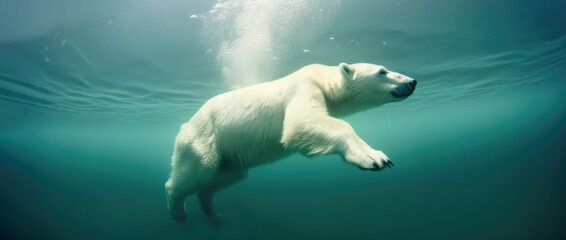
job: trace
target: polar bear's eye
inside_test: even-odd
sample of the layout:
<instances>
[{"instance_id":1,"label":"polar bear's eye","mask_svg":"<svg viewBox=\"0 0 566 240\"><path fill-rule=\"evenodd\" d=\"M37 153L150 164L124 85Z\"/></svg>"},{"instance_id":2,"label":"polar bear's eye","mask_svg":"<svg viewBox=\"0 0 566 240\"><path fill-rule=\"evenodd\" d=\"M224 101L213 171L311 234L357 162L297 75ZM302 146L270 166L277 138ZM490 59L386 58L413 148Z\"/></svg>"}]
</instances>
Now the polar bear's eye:
<instances>
[{"instance_id":1,"label":"polar bear's eye","mask_svg":"<svg viewBox=\"0 0 566 240\"><path fill-rule=\"evenodd\" d=\"M381 70L380 68L379 74L383 74L381 75L386 74L387 74L387 70L383 68Z\"/></svg>"}]
</instances>

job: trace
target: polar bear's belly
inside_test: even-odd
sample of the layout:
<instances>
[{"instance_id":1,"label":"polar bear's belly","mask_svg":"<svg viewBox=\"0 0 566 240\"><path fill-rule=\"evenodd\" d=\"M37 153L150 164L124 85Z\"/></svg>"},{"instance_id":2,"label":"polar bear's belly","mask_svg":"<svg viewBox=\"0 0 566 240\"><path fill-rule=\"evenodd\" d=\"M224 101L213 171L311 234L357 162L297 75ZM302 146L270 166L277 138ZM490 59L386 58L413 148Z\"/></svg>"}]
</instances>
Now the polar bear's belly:
<instances>
[{"instance_id":1,"label":"polar bear's belly","mask_svg":"<svg viewBox=\"0 0 566 240\"><path fill-rule=\"evenodd\" d=\"M245 169L250 168L268 163L273 162L287 155L288 155L281 143L273 143L267 144L253 146L249 145L233 145L229 147L226 147L220 151L221 157L221 168L225 168L233 170L236 169Z\"/></svg>"},{"instance_id":2,"label":"polar bear's belly","mask_svg":"<svg viewBox=\"0 0 566 240\"><path fill-rule=\"evenodd\" d=\"M216 138L217 147L221 156L221 166L228 167L231 169L238 168L248 168L275 161L286 155L286 151L281 142L284 113L281 111L257 111L255 114L244 117L241 114L217 129Z\"/></svg>"}]
</instances>

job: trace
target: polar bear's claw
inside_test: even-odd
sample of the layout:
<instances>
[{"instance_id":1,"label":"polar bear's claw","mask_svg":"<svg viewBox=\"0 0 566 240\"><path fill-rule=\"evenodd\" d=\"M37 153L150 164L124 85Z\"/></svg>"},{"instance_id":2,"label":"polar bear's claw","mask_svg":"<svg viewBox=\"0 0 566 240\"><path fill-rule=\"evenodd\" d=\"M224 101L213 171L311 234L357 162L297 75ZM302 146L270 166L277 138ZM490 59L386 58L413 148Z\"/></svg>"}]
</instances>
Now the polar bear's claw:
<instances>
[{"instance_id":1,"label":"polar bear's claw","mask_svg":"<svg viewBox=\"0 0 566 240\"><path fill-rule=\"evenodd\" d=\"M374 168L370 169L372 171L378 171L384 169L382 168L375 162L373 164Z\"/></svg>"},{"instance_id":2,"label":"polar bear's claw","mask_svg":"<svg viewBox=\"0 0 566 240\"><path fill-rule=\"evenodd\" d=\"M384 162L382 167L381 168L377 162L373 162L372 164L374 168L369 168L359 167L358 165L358 168L365 171L365 170L378 171L385 169L385 167L386 167L390 168L394 166L394 165L390 160L386 160L385 164Z\"/></svg>"},{"instance_id":3,"label":"polar bear's claw","mask_svg":"<svg viewBox=\"0 0 566 240\"><path fill-rule=\"evenodd\" d=\"M394 166L394 165L389 159L383 164L386 166L390 168Z\"/></svg>"}]
</instances>

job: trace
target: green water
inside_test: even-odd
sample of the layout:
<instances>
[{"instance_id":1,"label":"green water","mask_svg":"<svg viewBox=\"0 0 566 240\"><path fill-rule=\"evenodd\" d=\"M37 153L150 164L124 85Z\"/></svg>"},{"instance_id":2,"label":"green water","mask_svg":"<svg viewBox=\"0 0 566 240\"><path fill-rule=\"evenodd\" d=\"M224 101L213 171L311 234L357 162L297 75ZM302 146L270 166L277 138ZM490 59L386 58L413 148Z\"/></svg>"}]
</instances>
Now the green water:
<instances>
[{"instance_id":1,"label":"green water","mask_svg":"<svg viewBox=\"0 0 566 240\"><path fill-rule=\"evenodd\" d=\"M566 3L562 1L274 1L162 1L98 1L82 2L59 1L0 2L0 237L8 239L564 239L566 188L566 105ZM220 228L206 219L193 195L187 202L187 223L176 223L167 212L163 184L167 180L174 140L180 125L188 120L209 97L236 88L284 76L309 63L336 65L341 62L371 62L418 79L417 91L409 99L344 118L369 145L386 153L396 166L379 172L361 171L332 155L309 159L297 154L276 163L251 169L247 180L218 193L213 203L226 219Z\"/></svg>"}]
</instances>

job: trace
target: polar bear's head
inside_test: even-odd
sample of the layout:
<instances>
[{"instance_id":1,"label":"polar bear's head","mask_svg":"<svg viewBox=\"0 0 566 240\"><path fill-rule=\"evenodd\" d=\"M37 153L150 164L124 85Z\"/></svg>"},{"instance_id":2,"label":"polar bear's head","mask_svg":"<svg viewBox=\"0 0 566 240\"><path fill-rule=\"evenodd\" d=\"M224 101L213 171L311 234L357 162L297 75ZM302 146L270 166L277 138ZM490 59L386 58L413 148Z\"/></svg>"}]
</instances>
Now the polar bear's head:
<instances>
[{"instance_id":1,"label":"polar bear's head","mask_svg":"<svg viewBox=\"0 0 566 240\"><path fill-rule=\"evenodd\" d=\"M404 100L414 93L417 82L415 79L409 77L389 70L382 66L372 64L364 63L351 64L341 63L338 67L343 78L342 97L344 103L348 105L343 107L350 109L354 112L382 105L388 103Z\"/></svg>"}]
</instances>

